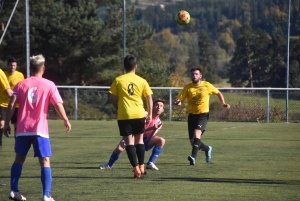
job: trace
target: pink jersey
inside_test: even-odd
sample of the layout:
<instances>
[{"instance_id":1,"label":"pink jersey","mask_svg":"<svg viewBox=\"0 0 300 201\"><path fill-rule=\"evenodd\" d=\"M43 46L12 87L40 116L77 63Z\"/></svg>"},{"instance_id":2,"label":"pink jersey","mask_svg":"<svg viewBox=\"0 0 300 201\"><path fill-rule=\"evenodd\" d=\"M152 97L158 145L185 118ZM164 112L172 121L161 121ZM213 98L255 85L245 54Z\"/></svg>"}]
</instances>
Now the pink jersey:
<instances>
[{"instance_id":1,"label":"pink jersey","mask_svg":"<svg viewBox=\"0 0 300 201\"><path fill-rule=\"evenodd\" d=\"M153 119L148 123L150 124L145 124L145 129L146 129L153 126L157 123L161 122L159 117L155 119L151 118ZM143 137L143 138L147 138L148 136L152 131L150 129L149 131L145 131ZM162 126L161 126L156 129L154 134L152 135L155 136L157 132L161 129Z\"/></svg>"},{"instance_id":2,"label":"pink jersey","mask_svg":"<svg viewBox=\"0 0 300 201\"><path fill-rule=\"evenodd\" d=\"M55 84L51 81L44 78L36 77L32 76L20 82L14 87L14 91L13 95L17 96L17 103L19 104L19 108L17 121L17 125L16 136L31 136L38 135L49 139L48 125L47 116L49 103L55 104L63 102Z\"/></svg>"}]
</instances>

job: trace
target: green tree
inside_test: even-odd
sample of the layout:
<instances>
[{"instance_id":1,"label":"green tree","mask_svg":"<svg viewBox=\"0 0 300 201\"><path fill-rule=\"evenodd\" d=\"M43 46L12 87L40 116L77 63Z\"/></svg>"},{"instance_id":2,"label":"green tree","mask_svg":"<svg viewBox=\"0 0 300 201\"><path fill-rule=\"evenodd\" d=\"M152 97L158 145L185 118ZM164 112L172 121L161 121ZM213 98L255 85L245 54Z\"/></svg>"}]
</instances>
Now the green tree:
<instances>
[{"instance_id":1,"label":"green tree","mask_svg":"<svg viewBox=\"0 0 300 201\"><path fill-rule=\"evenodd\" d=\"M115 0L108 1L82 0L69 1L49 0L38 1L36 0L30 0L30 24L31 54L37 54L42 53L46 58L46 69L45 77L54 81L58 84L79 85L110 85L115 76L123 73L122 59L123 55L122 5L122 2ZM127 54L138 54L138 50L144 45L144 41L150 38L154 31L146 24L135 20L135 12L134 8L128 8L127 13L127 50ZM0 51L7 57L5 49L20 43L25 39L12 37L5 41L5 46ZM24 27L24 22L15 17L11 27ZM105 18L100 20L98 10L99 6L105 8ZM24 2L22 1L16 15L25 16L23 11L24 7Z\"/></svg>"},{"instance_id":2,"label":"green tree","mask_svg":"<svg viewBox=\"0 0 300 201\"><path fill-rule=\"evenodd\" d=\"M198 55L199 61L199 65L203 72L204 78L209 81L214 82L213 78L214 78L213 68L214 68L213 50L211 39L208 36L205 31L201 30L198 33L198 49L199 57Z\"/></svg>"},{"instance_id":3,"label":"green tree","mask_svg":"<svg viewBox=\"0 0 300 201\"><path fill-rule=\"evenodd\" d=\"M254 47L255 36L253 31L251 27L247 25L243 25L240 30L241 34L241 38L237 39L236 48L233 57L230 62L229 75L229 82L232 86L236 87L240 87L247 86L253 87L253 77L252 70L253 64L252 66L253 61L252 60L253 52L252 47Z\"/></svg>"}]
</instances>

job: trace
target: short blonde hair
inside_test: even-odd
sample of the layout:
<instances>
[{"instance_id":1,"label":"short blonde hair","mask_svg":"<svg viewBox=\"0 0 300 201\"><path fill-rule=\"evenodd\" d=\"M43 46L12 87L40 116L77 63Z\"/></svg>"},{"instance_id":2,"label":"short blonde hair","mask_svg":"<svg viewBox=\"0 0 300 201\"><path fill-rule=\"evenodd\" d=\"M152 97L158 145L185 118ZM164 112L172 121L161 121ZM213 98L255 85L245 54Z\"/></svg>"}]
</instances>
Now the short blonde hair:
<instances>
[{"instance_id":1,"label":"short blonde hair","mask_svg":"<svg viewBox=\"0 0 300 201\"><path fill-rule=\"evenodd\" d=\"M45 59L43 55L41 54L38 55L30 57L30 64L36 66L44 65L45 61Z\"/></svg>"},{"instance_id":2,"label":"short blonde hair","mask_svg":"<svg viewBox=\"0 0 300 201\"><path fill-rule=\"evenodd\" d=\"M36 73L40 72L45 63L45 59L43 55L40 54L35 56L30 57L30 70L32 73Z\"/></svg>"}]
</instances>

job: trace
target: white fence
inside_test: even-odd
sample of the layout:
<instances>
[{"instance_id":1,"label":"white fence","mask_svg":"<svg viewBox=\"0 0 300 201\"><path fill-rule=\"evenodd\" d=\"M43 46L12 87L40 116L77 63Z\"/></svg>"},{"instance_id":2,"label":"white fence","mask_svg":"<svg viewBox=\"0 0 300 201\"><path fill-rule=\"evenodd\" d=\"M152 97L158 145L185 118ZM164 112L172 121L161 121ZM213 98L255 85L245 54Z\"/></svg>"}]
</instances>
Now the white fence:
<instances>
[{"instance_id":1,"label":"white fence","mask_svg":"<svg viewBox=\"0 0 300 201\"><path fill-rule=\"evenodd\" d=\"M239 121L252 122L256 121L263 122L300 122L300 88L220 88L219 89L223 94L227 103L231 104L231 109L227 110L221 106L217 97L215 96L211 96L210 101L210 121ZM116 119L116 112L111 103L110 105L108 91L109 87L103 86L58 86L58 89L63 98L65 108L70 119L81 120L111 120ZM173 105L173 102L182 89L182 87L152 87L153 93L154 93L153 98L164 98L167 102L162 119L170 121L185 121L187 118L187 107L186 100L182 107ZM58 118L51 106L49 113L49 119Z\"/></svg>"}]
</instances>

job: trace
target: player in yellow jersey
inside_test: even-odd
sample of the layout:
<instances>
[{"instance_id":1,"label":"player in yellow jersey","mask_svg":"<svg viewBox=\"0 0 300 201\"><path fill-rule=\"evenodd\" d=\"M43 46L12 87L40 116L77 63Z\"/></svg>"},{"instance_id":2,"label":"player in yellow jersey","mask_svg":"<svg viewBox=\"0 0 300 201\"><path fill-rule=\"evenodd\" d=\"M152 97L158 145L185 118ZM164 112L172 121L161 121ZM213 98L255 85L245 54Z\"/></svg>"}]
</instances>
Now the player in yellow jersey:
<instances>
[{"instance_id":1,"label":"player in yellow jersey","mask_svg":"<svg viewBox=\"0 0 300 201\"><path fill-rule=\"evenodd\" d=\"M148 82L146 80L135 74L137 67L137 61L135 57L131 55L129 55L124 58L124 68L126 73L122 75L117 77L113 82L109 90L110 96L110 100L113 105L116 109L118 114L118 125L120 134L124 139L126 146L126 151L130 162L134 169L134 178L140 178L141 174L146 174L144 166L145 149L143 139L143 134L145 130L145 123L149 123L152 118L152 112L153 104L152 95L153 93L149 86ZM143 97L145 97L147 106L148 115L145 119L145 111L143 101Z\"/></svg>"},{"instance_id":2,"label":"player in yellow jersey","mask_svg":"<svg viewBox=\"0 0 300 201\"><path fill-rule=\"evenodd\" d=\"M13 92L10 87L4 72L0 69L0 94L2 94L2 92L5 96L10 97L12 96ZM2 128L2 133L0 135L0 151L2 148L2 140L3 130ZM0 182L0 186L6 186L6 184ZM0 105L3 101L3 100L0 95Z\"/></svg>"},{"instance_id":3,"label":"player in yellow jersey","mask_svg":"<svg viewBox=\"0 0 300 201\"><path fill-rule=\"evenodd\" d=\"M209 163L211 158L212 147L206 145L200 140L201 136L204 132L209 118L209 97L212 93L212 95L217 95L223 107L230 108L230 105L226 103L223 96L221 92L210 83L205 81L201 81L202 73L200 68L191 68L191 78L192 82L186 85L183 89L174 103L176 105L181 105L181 103L186 97L188 101L188 109L189 113L188 118L188 130L190 142L192 146L192 154L188 158L189 162L190 160L190 165L195 165L196 161L196 157L199 150L205 151L206 158L206 162Z\"/></svg>"},{"instance_id":4,"label":"player in yellow jersey","mask_svg":"<svg viewBox=\"0 0 300 201\"><path fill-rule=\"evenodd\" d=\"M6 98L11 97L13 92L10 86L6 76L4 72L0 69L0 105L6 101ZM0 130L0 151L2 148L2 141L3 131L3 127L1 127ZM6 117L2 115L1 114L1 119Z\"/></svg>"},{"instance_id":5,"label":"player in yellow jersey","mask_svg":"<svg viewBox=\"0 0 300 201\"><path fill-rule=\"evenodd\" d=\"M25 79L22 73L16 70L17 68L17 61L13 58L11 58L7 60L7 71L4 72L6 76L11 89L13 89L16 84ZM1 113L0 132L1 137L3 134L3 130L5 122L4 120L5 120L6 113L9 101L10 101L9 97L5 94L4 93L0 93L0 101L1 99L0 107ZM16 106L16 108L11 120L11 123L14 124L14 131L16 131L16 126L18 111L18 106Z\"/></svg>"}]
</instances>

